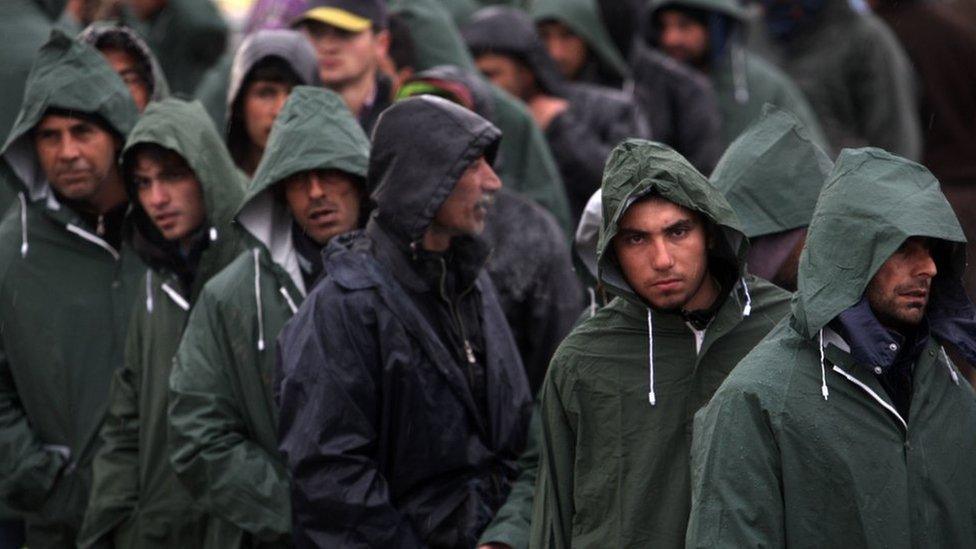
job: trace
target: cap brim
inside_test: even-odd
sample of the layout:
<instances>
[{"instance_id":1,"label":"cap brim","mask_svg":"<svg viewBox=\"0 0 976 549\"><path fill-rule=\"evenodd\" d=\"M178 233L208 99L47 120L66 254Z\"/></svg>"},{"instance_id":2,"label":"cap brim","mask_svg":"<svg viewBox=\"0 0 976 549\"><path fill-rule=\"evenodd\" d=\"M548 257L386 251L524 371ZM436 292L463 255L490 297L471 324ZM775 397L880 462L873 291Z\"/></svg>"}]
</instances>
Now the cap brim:
<instances>
[{"instance_id":1,"label":"cap brim","mask_svg":"<svg viewBox=\"0 0 976 549\"><path fill-rule=\"evenodd\" d=\"M358 33L369 29L373 26L371 20L338 8L328 7L318 7L309 10L302 15L296 23L296 25L309 20L313 20L333 26L346 31Z\"/></svg>"}]
</instances>

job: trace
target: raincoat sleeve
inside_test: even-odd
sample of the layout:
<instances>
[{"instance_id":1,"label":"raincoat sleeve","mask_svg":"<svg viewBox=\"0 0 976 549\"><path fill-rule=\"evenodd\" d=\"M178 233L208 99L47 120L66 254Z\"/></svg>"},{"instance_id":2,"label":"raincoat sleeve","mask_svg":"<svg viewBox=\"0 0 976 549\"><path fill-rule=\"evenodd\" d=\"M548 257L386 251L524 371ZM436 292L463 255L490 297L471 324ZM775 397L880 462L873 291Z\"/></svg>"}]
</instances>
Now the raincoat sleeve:
<instances>
[{"instance_id":1,"label":"raincoat sleeve","mask_svg":"<svg viewBox=\"0 0 976 549\"><path fill-rule=\"evenodd\" d=\"M241 339L242 335L228 329L213 297L205 288L191 314L170 375L169 436L170 462L183 484L207 511L224 519L262 540L274 541L291 534L291 518L287 473L279 461L247 436L248 429L237 402L231 370L237 365L229 342ZM240 365L251 369L257 365Z\"/></svg>"},{"instance_id":2,"label":"raincoat sleeve","mask_svg":"<svg viewBox=\"0 0 976 549\"><path fill-rule=\"evenodd\" d=\"M424 547L411 523L393 504L389 487L374 457L381 442L378 435L383 415L382 377L390 362L408 359L401 349L389 350L397 342L381 340L379 324L370 320L379 306L367 303L361 292L355 292L346 299L341 290L320 284L281 333L278 344L279 446L291 475L295 544L300 547L361 547L416 548Z\"/></svg>"},{"instance_id":3,"label":"raincoat sleeve","mask_svg":"<svg viewBox=\"0 0 976 549\"><path fill-rule=\"evenodd\" d=\"M561 368L557 356L544 383L540 398L541 439L539 443L541 447L532 513L530 546L534 548L544 548L559 549L571 546L572 538L574 475L577 415L566 408L567 398L572 396L564 393L563 388L573 384L558 381L568 373Z\"/></svg>"},{"instance_id":4,"label":"raincoat sleeve","mask_svg":"<svg viewBox=\"0 0 976 549\"><path fill-rule=\"evenodd\" d=\"M24 513L34 512L41 508L68 460L65 452L49 450L32 430L20 400L2 338L0 332L0 496L11 509Z\"/></svg>"},{"instance_id":5,"label":"raincoat sleeve","mask_svg":"<svg viewBox=\"0 0 976 549\"><path fill-rule=\"evenodd\" d=\"M92 461L92 487L79 541L80 547L90 547L105 539L135 511L139 498L139 408L138 403L141 372L141 337L144 332L145 310L143 304L146 298L144 289L136 299L134 311L130 321L125 347L123 367L115 371L110 386L108 410L100 431L102 444Z\"/></svg>"},{"instance_id":6,"label":"raincoat sleeve","mask_svg":"<svg viewBox=\"0 0 976 549\"><path fill-rule=\"evenodd\" d=\"M770 413L762 405L758 396L737 389L733 386L725 386L719 390L708 405L695 415L692 451L692 506L686 538L686 548L786 547L779 451L774 435Z\"/></svg>"},{"instance_id":7,"label":"raincoat sleeve","mask_svg":"<svg viewBox=\"0 0 976 549\"><path fill-rule=\"evenodd\" d=\"M509 546L514 549L528 549L535 486L538 476L541 428L540 410L537 403L533 408L526 448L518 460L519 474L506 501L482 535L478 544L501 543Z\"/></svg>"}]
</instances>

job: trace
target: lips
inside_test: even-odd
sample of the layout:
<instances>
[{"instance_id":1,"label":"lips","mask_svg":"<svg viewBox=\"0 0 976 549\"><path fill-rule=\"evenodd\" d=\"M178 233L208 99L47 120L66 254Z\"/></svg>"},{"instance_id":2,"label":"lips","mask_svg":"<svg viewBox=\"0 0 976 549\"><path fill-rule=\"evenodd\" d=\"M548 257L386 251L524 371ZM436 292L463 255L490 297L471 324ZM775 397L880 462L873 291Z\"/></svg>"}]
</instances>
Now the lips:
<instances>
[{"instance_id":1,"label":"lips","mask_svg":"<svg viewBox=\"0 0 976 549\"><path fill-rule=\"evenodd\" d=\"M333 224L336 220L335 218L339 210L328 208L330 209L322 209L311 212L309 216L310 221L317 224L324 225Z\"/></svg>"},{"instance_id":2,"label":"lips","mask_svg":"<svg viewBox=\"0 0 976 549\"><path fill-rule=\"evenodd\" d=\"M179 216L179 212L165 212L167 213L159 214L152 217L153 221L157 226L161 228L165 228L173 224L178 220Z\"/></svg>"},{"instance_id":3,"label":"lips","mask_svg":"<svg viewBox=\"0 0 976 549\"><path fill-rule=\"evenodd\" d=\"M678 288L681 283L681 279L666 279L652 284L652 288L663 291L673 290Z\"/></svg>"}]
</instances>

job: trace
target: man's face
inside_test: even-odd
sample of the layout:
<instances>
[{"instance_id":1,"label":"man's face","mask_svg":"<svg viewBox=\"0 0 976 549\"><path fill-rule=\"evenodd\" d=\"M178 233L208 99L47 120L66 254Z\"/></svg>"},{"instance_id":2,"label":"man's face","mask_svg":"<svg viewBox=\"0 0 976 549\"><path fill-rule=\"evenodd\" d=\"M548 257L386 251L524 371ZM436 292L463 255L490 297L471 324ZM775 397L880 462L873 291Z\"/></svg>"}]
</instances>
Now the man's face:
<instances>
[{"instance_id":1,"label":"man's face","mask_svg":"<svg viewBox=\"0 0 976 549\"><path fill-rule=\"evenodd\" d=\"M249 84L243 98L243 112L246 132L253 145L263 151L266 145L276 117L287 100L292 88L291 84L262 80L256 80Z\"/></svg>"},{"instance_id":2,"label":"man's face","mask_svg":"<svg viewBox=\"0 0 976 549\"><path fill-rule=\"evenodd\" d=\"M95 123L83 119L57 115L47 115L37 125L34 130L35 151L40 165L51 185L58 194L70 200L86 203L95 202L111 177L117 175L116 152L120 144L115 136Z\"/></svg>"},{"instance_id":3,"label":"man's face","mask_svg":"<svg viewBox=\"0 0 976 549\"><path fill-rule=\"evenodd\" d=\"M166 240L184 243L206 220L206 208L200 184L195 174L182 157L173 151L166 151L160 155L151 155L144 152L137 153L132 174L133 184L137 194L137 199L149 218Z\"/></svg>"},{"instance_id":4,"label":"man's face","mask_svg":"<svg viewBox=\"0 0 976 549\"><path fill-rule=\"evenodd\" d=\"M564 77L573 81L578 75L588 60L589 51L585 41L560 22L552 21L547 21L538 24L538 31L550 55L555 61Z\"/></svg>"},{"instance_id":5,"label":"man's face","mask_svg":"<svg viewBox=\"0 0 976 549\"><path fill-rule=\"evenodd\" d=\"M333 237L355 229L359 222L361 196L355 178L339 170L324 169L300 172L283 181L285 198L291 213L298 224L312 240L323 247Z\"/></svg>"},{"instance_id":6,"label":"man's face","mask_svg":"<svg viewBox=\"0 0 976 549\"><path fill-rule=\"evenodd\" d=\"M869 283L866 292L867 299L878 320L885 326L896 329L909 328L918 325L925 313L929 298L929 293L932 280L937 274L937 268L931 253L929 240L921 237L911 237L890 257L884 263Z\"/></svg>"},{"instance_id":7,"label":"man's face","mask_svg":"<svg viewBox=\"0 0 976 549\"><path fill-rule=\"evenodd\" d=\"M684 63L695 66L700 66L704 63L708 47L708 32L706 27L686 14L676 10L665 10L658 15L659 37L659 45L664 52L671 57Z\"/></svg>"},{"instance_id":8,"label":"man's face","mask_svg":"<svg viewBox=\"0 0 976 549\"><path fill-rule=\"evenodd\" d=\"M708 271L707 256L708 238L699 214L661 198L654 197L636 202L624 213L613 241L614 250L625 278L631 288L655 309L666 310L706 308L711 303L697 303L695 298L700 296Z\"/></svg>"},{"instance_id":9,"label":"man's face","mask_svg":"<svg viewBox=\"0 0 976 549\"><path fill-rule=\"evenodd\" d=\"M147 105L150 99L150 92L148 84L139 73L137 69L137 61L133 56L124 50L111 48L100 50L103 56L127 86L139 112L143 111Z\"/></svg>"},{"instance_id":10,"label":"man's face","mask_svg":"<svg viewBox=\"0 0 976 549\"><path fill-rule=\"evenodd\" d=\"M481 157L470 165L461 176L454 188L437 212L434 221L440 228L453 235L478 235L484 230L486 216L493 201L494 195L503 185L496 174L485 158Z\"/></svg>"},{"instance_id":11,"label":"man's face","mask_svg":"<svg viewBox=\"0 0 976 549\"><path fill-rule=\"evenodd\" d=\"M529 101L534 94L535 80L530 70L514 58L504 55L488 53L480 55L476 58L476 64L479 71L492 83L523 101Z\"/></svg>"},{"instance_id":12,"label":"man's face","mask_svg":"<svg viewBox=\"0 0 976 549\"><path fill-rule=\"evenodd\" d=\"M319 72L321 80L326 87L335 90L340 90L348 86L359 83L366 79L374 78L379 62L386 56L389 45L389 33L385 31L376 32L372 30L367 30L357 33L347 31L316 21L307 21L300 26L302 31L310 41L316 51L319 64Z\"/></svg>"}]
</instances>

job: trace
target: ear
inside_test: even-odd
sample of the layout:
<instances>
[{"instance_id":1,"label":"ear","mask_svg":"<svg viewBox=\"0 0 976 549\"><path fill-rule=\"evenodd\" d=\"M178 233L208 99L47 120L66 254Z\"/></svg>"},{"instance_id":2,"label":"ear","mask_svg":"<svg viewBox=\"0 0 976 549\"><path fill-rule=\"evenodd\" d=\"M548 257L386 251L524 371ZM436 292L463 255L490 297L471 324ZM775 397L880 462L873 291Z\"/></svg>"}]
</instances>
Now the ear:
<instances>
[{"instance_id":1,"label":"ear","mask_svg":"<svg viewBox=\"0 0 976 549\"><path fill-rule=\"evenodd\" d=\"M387 30L383 30L374 34L374 46L377 59L381 59L388 56L391 39L390 32Z\"/></svg>"}]
</instances>

